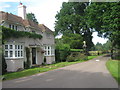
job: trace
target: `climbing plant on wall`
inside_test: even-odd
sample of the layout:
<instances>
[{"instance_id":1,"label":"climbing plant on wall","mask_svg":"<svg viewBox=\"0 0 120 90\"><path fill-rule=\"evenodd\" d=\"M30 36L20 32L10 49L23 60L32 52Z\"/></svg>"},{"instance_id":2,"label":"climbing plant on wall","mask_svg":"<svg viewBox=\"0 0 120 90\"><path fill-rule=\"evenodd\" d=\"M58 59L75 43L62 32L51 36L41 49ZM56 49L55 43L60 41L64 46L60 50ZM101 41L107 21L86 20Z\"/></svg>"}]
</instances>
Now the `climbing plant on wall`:
<instances>
[{"instance_id":1,"label":"climbing plant on wall","mask_svg":"<svg viewBox=\"0 0 120 90\"><path fill-rule=\"evenodd\" d=\"M4 42L5 39L13 37L15 38L24 37L32 38L36 39L37 38L41 39L42 37L42 35L31 32L19 31L18 31L8 28L2 26L2 41Z\"/></svg>"}]
</instances>

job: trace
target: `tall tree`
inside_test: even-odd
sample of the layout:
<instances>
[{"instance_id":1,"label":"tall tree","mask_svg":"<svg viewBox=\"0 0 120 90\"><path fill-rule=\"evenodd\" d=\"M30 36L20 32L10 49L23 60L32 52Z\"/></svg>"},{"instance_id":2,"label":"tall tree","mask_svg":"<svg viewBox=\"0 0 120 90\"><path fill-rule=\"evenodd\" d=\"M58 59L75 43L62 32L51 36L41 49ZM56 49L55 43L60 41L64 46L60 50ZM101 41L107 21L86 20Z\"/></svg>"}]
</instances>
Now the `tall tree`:
<instances>
[{"instance_id":1,"label":"tall tree","mask_svg":"<svg viewBox=\"0 0 120 90\"><path fill-rule=\"evenodd\" d=\"M119 29L120 25L119 21L120 23L120 2L111 2L113 3L107 2L106 3L104 2L105 3L99 2L94 2L92 3L91 4L91 5L87 7L86 11L87 17L86 16L87 23L89 27L96 30L99 34L99 36L103 36L110 39L112 42L113 46L115 46L115 45L119 47L120 49L120 31Z\"/></svg>"},{"instance_id":2,"label":"tall tree","mask_svg":"<svg viewBox=\"0 0 120 90\"><path fill-rule=\"evenodd\" d=\"M35 13L28 13L27 15L27 19L32 21L38 24L38 22L34 14Z\"/></svg>"},{"instance_id":3,"label":"tall tree","mask_svg":"<svg viewBox=\"0 0 120 90\"><path fill-rule=\"evenodd\" d=\"M88 3L84 2L85 3L81 2L64 2L62 5L62 7L60 11L56 16L55 30L55 34L57 35L61 34L66 35L68 33L79 34L83 36L83 41L84 39L87 43L88 49L89 49L93 46L92 39L92 33L90 29L87 25L85 18L85 10L88 5Z\"/></svg>"},{"instance_id":4,"label":"tall tree","mask_svg":"<svg viewBox=\"0 0 120 90\"><path fill-rule=\"evenodd\" d=\"M61 41L66 44L69 44L70 46L70 48L75 49L81 49L83 46L83 37L79 34L70 34L72 33L65 35L62 36Z\"/></svg>"}]
</instances>

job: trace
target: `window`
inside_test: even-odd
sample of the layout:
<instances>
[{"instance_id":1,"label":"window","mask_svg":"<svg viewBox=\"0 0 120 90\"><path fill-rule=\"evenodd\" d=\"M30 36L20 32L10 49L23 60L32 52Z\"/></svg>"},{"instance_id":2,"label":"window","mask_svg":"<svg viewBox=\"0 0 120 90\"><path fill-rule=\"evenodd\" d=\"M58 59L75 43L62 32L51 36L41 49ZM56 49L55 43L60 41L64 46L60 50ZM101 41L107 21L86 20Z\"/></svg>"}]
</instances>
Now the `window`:
<instances>
[{"instance_id":1,"label":"window","mask_svg":"<svg viewBox=\"0 0 120 90\"><path fill-rule=\"evenodd\" d=\"M12 25L12 29L14 29L14 25Z\"/></svg>"},{"instance_id":2,"label":"window","mask_svg":"<svg viewBox=\"0 0 120 90\"><path fill-rule=\"evenodd\" d=\"M16 25L15 30L17 30L17 26Z\"/></svg>"},{"instance_id":3,"label":"window","mask_svg":"<svg viewBox=\"0 0 120 90\"><path fill-rule=\"evenodd\" d=\"M9 24L9 28L11 28L11 24Z\"/></svg>"},{"instance_id":4,"label":"window","mask_svg":"<svg viewBox=\"0 0 120 90\"><path fill-rule=\"evenodd\" d=\"M13 57L13 51L10 51L10 57Z\"/></svg>"},{"instance_id":5,"label":"window","mask_svg":"<svg viewBox=\"0 0 120 90\"><path fill-rule=\"evenodd\" d=\"M8 57L8 51L5 51L5 57Z\"/></svg>"},{"instance_id":6,"label":"window","mask_svg":"<svg viewBox=\"0 0 120 90\"><path fill-rule=\"evenodd\" d=\"M9 24L9 28L16 30L18 29L18 27L14 25Z\"/></svg>"},{"instance_id":7,"label":"window","mask_svg":"<svg viewBox=\"0 0 120 90\"><path fill-rule=\"evenodd\" d=\"M54 55L55 51L54 50L54 46L52 46L51 49L51 55Z\"/></svg>"},{"instance_id":8,"label":"window","mask_svg":"<svg viewBox=\"0 0 120 90\"><path fill-rule=\"evenodd\" d=\"M18 49L20 49L20 45L18 45Z\"/></svg>"},{"instance_id":9,"label":"window","mask_svg":"<svg viewBox=\"0 0 120 90\"><path fill-rule=\"evenodd\" d=\"M17 45L15 45L15 49L17 49Z\"/></svg>"},{"instance_id":10,"label":"window","mask_svg":"<svg viewBox=\"0 0 120 90\"><path fill-rule=\"evenodd\" d=\"M8 45L5 45L5 49L8 49Z\"/></svg>"},{"instance_id":11,"label":"window","mask_svg":"<svg viewBox=\"0 0 120 90\"><path fill-rule=\"evenodd\" d=\"M17 44L19 45L9 44L4 46L5 51L4 55L5 53L5 58L23 58L24 53L23 50L24 52L23 45Z\"/></svg>"},{"instance_id":12,"label":"window","mask_svg":"<svg viewBox=\"0 0 120 90\"><path fill-rule=\"evenodd\" d=\"M44 46L45 53L43 54L46 56L50 56L54 55L54 46Z\"/></svg>"},{"instance_id":13,"label":"window","mask_svg":"<svg viewBox=\"0 0 120 90\"><path fill-rule=\"evenodd\" d=\"M35 33L35 31L31 31L34 33Z\"/></svg>"},{"instance_id":14,"label":"window","mask_svg":"<svg viewBox=\"0 0 120 90\"><path fill-rule=\"evenodd\" d=\"M13 49L13 45L10 45L10 49Z\"/></svg>"}]
</instances>

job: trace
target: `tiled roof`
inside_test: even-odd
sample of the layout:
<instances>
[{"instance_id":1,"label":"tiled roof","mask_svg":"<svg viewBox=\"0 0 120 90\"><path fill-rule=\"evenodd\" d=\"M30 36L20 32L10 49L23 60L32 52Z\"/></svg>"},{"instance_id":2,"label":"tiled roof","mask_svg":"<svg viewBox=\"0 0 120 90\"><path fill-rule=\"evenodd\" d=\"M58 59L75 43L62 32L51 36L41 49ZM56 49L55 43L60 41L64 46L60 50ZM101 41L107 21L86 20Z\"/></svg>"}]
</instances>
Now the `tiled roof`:
<instances>
[{"instance_id":1,"label":"tiled roof","mask_svg":"<svg viewBox=\"0 0 120 90\"><path fill-rule=\"evenodd\" d=\"M23 20L23 25L26 26L35 28L42 31L39 27L38 24L35 23L30 20Z\"/></svg>"},{"instance_id":2,"label":"tiled roof","mask_svg":"<svg viewBox=\"0 0 120 90\"><path fill-rule=\"evenodd\" d=\"M23 18L16 15L11 14L6 12L0 11L0 21L2 21L3 20L12 22L22 24L23 26L36 28L38 30L42 30L40 31L44 32L42 31L49 32L53 33L53 31L52 31L47 27L43 24L39 24L39 25L30 20L25 19L27 20L23 19L21 19ZM1 19L1 17L2 17L2 18Z\"/></svg>"},{"instance_id":3,"label":"tiled roof","mask_svg":"<svg viewBox=\"0 0 120 90\"><path fill-rule=\"evenodd\" d=\"M42 32L46 31L44 32L49 32L53 33L53 31L52 31L47 27L43 24L39 24L39 28L43 31Z\"/></svg>"},{"instance_id":4,"label":"tiled roof","mask_svg":"<svg viewBox=\"0 0 120 90\"><path fill-rule=\"evenodd\" d=\"M10 14L6 12L0 11L0 17L2 17L2 20L10 21L11 22L18 23L22 24L23 23L23 19L21 17L11 14Z\"/></svg>"}]
</instances>

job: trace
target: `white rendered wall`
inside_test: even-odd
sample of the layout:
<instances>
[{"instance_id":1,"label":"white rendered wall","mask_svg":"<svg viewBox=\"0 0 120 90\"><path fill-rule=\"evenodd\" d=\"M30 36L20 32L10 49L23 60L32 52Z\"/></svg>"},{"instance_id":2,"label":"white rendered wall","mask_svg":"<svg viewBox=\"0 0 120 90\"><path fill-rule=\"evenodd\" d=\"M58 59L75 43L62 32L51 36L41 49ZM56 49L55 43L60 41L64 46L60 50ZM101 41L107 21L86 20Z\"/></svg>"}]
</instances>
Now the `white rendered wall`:
<instances>
[{"instance_id":1,"label":"white rendered wall","mask_svg":"<svg viewBox=\"0 0 120 90\"><path fill-rule=\"evenodd\" d=\"M22 59L20 60L21 59L17 60L6 60L7 66L7 71L12 72L16 71L20 68L24 68L23 62L24 63Z\"/></svg>"},{"instance_id":2,"label":"white rendered wall","mask_svg":"<svg viewBox=\"0 0 120 90\"><path fill-rule=\"evenodd\" d=\"M18 16L23 17L21 18L26 19L26 6L22 5L19 5L18 8Z\"/></svg>"}]
</instances>

